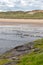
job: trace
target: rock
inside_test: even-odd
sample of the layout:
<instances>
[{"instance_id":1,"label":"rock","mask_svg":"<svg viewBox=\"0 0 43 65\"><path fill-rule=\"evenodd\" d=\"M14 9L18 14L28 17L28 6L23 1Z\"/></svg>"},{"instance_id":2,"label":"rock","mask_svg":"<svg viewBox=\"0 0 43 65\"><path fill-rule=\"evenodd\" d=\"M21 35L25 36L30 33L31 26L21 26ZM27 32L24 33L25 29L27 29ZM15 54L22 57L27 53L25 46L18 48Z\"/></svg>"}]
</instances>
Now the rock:
<instances>
[{"instance_id":1,"label":"rock","mask_svg":"<svg viewBox=\"0 0 43 65\"><path fill-rule=\"evenodd\" d=\"M40 49L38 48L33 49L34 52L40 51Z\"/></svg>"},{"instance_id":2,"label":"rock","mask_svg":"<svg viewBox=\"0 0 43 65\"><path fill-rule=\"evenodd\" d=\"M11 62L9 62L3 65L16 65L18 63L13 61Z\"/></svg>"},{"instance_id":3,"label":"rock","mask_svg":"<svg viewBox=\"0 0 43 65\"><path fill-rule=\"evenodd\" d=\"M19 46L18 46L13 49L17 49L23 47L23 45Z\"/></svg>"},{"instance_id":4,"label":"rock","mask_svg":"<svg viewBox=\"0 0 43 65\"><path fill-rule=\"evenodd\" d=\"M20 60L16 57L12 57L12 60Z\"/></svg>"}]
</instances>

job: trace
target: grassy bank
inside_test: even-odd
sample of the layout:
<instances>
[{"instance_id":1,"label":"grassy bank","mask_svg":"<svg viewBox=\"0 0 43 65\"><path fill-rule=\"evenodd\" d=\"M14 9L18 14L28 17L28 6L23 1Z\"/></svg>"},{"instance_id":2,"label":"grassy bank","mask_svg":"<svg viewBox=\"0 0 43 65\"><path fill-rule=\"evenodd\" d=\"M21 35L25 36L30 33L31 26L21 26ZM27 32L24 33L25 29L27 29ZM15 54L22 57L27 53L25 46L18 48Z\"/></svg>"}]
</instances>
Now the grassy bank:
<instances>
[{"instance_id":1,"label":"grassy bank","mask_svg":"<svg viewBox=\"0 0 43 65\"><path fill-rule=\"evenodd\" d=\"M10 51L3 54L2 56L0 56L0 65L43 65L43 39L40 39L30 43L33 43L32 48L29 48L31 50L31 52L26 53L24 52L25 54L23 54L22 55L20 54L19 56L15 56L14 52L16 53L14 50L15 50L15 49L10 50ZM30 46L29 44L26 44L28 46L29 45ZM20 52L20 50L18 49L19 50L18 53ZM16 47L16 50L17 50L17 47ZM16 58L13 58L16 57ZM28 50L28 49L26 48ZM20 47L19 47L20 48ZM14 52L13 52L14 51ZM22 52L22 51L21 51Z\"/></svg>"},{"instance_id":2,"label":"grassy bank","mask_svg":"<svg viewBox=\"0 0 43 65\"><path fill-rule=\"evenodd\" d=\"M37 12L33 14L29 14L29 12L17 11L15 12L0 12L0 18L4 18L13 19L43 19L43 12Z\"/></svg>"},{"instance_id":3,"label":"grassy bank","mask_svg":"<svg viewBox=\"0 0 43 65\"><path fill-rule=\"evenodd\" d=\"M37 48L37 50L34 50L33 48L33 50L30 54L26 54L26 55L20 57L20 63L16 64L19 65L43 65L43 39L35 41L34 42L34 48ZM38 51L38 49L39 49L39 50Z\"/></svg>"}]
</instances>

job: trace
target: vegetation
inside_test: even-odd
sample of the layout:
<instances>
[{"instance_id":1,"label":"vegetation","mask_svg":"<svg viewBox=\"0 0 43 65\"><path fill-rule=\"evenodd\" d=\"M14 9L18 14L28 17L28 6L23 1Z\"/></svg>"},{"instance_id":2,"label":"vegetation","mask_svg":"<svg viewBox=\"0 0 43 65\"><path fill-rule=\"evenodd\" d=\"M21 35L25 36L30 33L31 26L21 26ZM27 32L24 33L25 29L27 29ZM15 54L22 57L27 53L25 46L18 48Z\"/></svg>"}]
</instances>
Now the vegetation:
<instances>
[{"instance_id":1,"label":"vegetation","mask_svg":"<svg viewBox=\"0 0 43 65\"><path fill-rule=\"evenodd\" d=\"M34 50L29 54L24 55L20 57L20 63L16 64L19 65L43 65L43 39L39 39L41 40L34 41L34 48L37 48L37 50ZM39 49L39 50L38 51L38 49Z\"/></svg>"},{"instance_id":2,"label":"vegetation","mask_svg":"<svg viewBox=\"0 0 43 65\"><path fill-rule=\"evenodd\" d=\"M21 56L20 63L16 64L19 65L43 65L43 53L37 53L39 54L32 53L30 54L24 55L22 58Z\"/></svg>"},{"instance_id":3,"label":"vegetation","mask_svg":"<svg viewBox=\"0 0 43 65\"><path fill-rule=\"evenodd\" d=\"M0 18L6 18L11 19L9 18L14 19L43 19L43 12L38 12L34 13L33 11L33 14L29 14L29 12L17 11L13 12L0 12Z\"/></svg>"},{"instance_id":4,"label":"vegetation","mask_svg":"<svg viewBox=\"0 0 43 65\"><path fill-rule=\"evenodd\" d=\"M7 59L0 59L0 65L3 65L8 63L9 62L11 61Z\"/></svg>"}]
</instances>

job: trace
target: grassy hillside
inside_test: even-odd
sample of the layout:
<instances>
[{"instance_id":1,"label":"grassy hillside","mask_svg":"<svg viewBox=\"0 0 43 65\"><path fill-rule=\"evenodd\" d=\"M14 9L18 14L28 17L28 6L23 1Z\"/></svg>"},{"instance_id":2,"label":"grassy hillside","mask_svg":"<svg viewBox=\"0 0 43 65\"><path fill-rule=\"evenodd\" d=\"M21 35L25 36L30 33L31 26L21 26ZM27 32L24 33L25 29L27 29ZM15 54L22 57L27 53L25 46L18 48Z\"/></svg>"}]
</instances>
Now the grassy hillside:
<instances>
[{"instance_id":1,"label":"grassy hillside","mask_svg":"<svg viewBox=\"0 0 43 65\"><path fill-rule=\"evenodd\" d=\"M19 48L17 47L5 53L2 56L0 56L0 65L43 65L43 39L40 39L30 43L22 46L19 46ZM18 53L23 51L24 53L17 55L14 54L14 52L17 54L17 51ZM25 48L21 50L22 47ZM27 50L31 50L27 52ZM30 46L30 44L32 45ZM28 49L27 47L29 47ZM26 54L25 52L27 52ZM25 47L24 47L25 46ZM15 50L16 50L16 51ZM20 50L21 50L21 51ZM25 50L26 50L26 51Z\"/></svg>"},{"instance_id":2,"label":"grassy hillside","mask_svg":"<svg viewBox=\"0 0 43 65\"><path fill-rule=\"evenodd\" d=\"M17 11L13 12L0 12L0 18L6 18L10 19L8 18L17 19L43 19L43 12L37 12L37 10L34 14L34 11L32 12L33 11L29 12Z\"/></svg>"}]
</instances>

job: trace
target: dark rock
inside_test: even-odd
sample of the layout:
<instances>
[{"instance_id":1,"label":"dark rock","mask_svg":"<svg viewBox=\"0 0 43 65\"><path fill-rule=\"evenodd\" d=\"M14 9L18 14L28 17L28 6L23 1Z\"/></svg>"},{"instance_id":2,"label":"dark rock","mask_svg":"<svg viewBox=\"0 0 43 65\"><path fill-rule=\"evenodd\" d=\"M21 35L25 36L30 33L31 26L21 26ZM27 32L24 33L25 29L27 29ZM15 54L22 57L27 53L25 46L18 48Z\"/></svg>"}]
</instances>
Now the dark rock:
<instances>
[{"instance_id":1,"label":"dark rock","mask_svg":"<svg viewBox=\"0 0 43 65\"><path fill-rule=\"evenodd\" d=\"M16 65L18 63L14 62L10 62L5 64L3 65Z\"/></svg>"},{"instance_id":2,"label":"dark rock","mask_svg":"<svg viewBox=\"0 0 43 65\"><path fill-rule=\"evenodd\" d=\"M23 47L23 45L19 46L18 46L13 49L17 49Z\"/></svg>"},{"instance_id":3,"label":"dark rock","mask_svg":"<svg viewBox=\"0 0 43 65\"><path fill-rule=\"evenodd\" d=\"M34 51L35 52L37 52L41 50L39 48L35 48Z\"/></svg>"}]
</instances>

